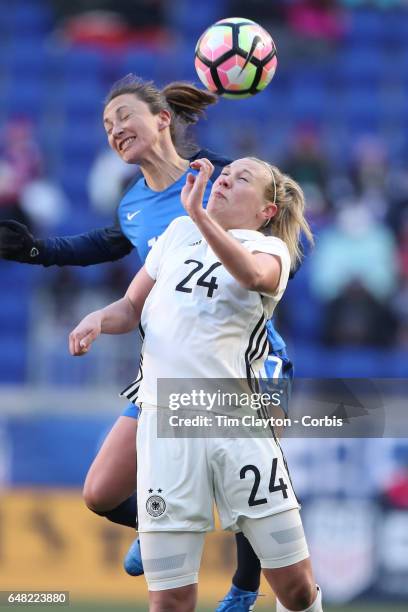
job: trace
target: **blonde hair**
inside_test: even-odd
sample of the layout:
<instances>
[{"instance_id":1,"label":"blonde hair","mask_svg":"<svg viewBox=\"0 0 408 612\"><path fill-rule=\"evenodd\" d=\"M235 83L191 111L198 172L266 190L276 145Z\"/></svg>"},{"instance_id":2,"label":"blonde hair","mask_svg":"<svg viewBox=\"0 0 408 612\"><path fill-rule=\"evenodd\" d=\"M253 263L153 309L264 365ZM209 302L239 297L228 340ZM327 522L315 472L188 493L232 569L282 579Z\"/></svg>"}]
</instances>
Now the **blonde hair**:
<instances>
[{"instance_id":1,"label":"blonde hair","mask_svg":"<svg viewBox=\"0 0 408 612\"><path fill-rule=\"evenodd\" d=\"M314 246L314 241L311 229L305 217L305 200L303 191L298 183L290 177L281 172L277 167L255 157L248 158L256 161L268 169L271 175L271 179L266 187L264 196L266 200L277 205L277 212L260 230L263 234L276 236L286 243L288 248L291 260L291 269L294 269L301 260L303 256L300 241L302 232L310 244Z\"/></svg>"}]
</instances>

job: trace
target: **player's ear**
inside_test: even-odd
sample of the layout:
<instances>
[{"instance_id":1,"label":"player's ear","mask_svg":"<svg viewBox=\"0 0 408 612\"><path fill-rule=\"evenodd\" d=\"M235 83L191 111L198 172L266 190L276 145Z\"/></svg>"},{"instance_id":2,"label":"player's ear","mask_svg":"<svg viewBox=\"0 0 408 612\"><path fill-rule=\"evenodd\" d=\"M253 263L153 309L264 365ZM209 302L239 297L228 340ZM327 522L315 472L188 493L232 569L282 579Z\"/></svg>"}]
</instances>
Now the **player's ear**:
<instances>
[{"instance_id":1,"label":"player's ear","mask_svg":"<svg viewBox=\"0 0 408 612\"><path fill-rule=\"evenodd\" d=\"M262 211L262 215L265 221L264 220L265 226L269 220L276 216L278 208L276 203L270 202L266 202L266 204L263 210Z\"/></svg>"},{"instance_id":2,"label":"player's ear","mask_svg":"<svg viewBox=\"0 0 408 612\"><path fill-rule=\"evenodd\" d=\"M159 119L158 123L158 127L160 131L170 126L171 120L171 115L169 111L164 109L159 112L158 119Z\"/></svg>"}]
</instances>

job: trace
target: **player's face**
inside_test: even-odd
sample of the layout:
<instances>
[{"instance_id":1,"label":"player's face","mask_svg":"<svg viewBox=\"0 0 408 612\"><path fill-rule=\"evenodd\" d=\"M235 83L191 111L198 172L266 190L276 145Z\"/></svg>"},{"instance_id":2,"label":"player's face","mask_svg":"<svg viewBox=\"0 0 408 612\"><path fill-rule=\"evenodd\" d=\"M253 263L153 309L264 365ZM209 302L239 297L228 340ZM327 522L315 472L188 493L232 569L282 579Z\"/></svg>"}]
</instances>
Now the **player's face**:
<instances>
[{"instance_id":1,"label":"player's face","mask_svg":"<svg viewBox=\"0 0 408 612\"><path fill-rule=\"evenodd\" d=\"M268 219L276 214L277 206L265 200L265 190L271 179L271 172L262 164L252 159L245 158L235 161L225 167L213 185L207 207L208 213L226 229L259 229Z\"/></svg>"},{"instance_id":2,"label":"player's face","mask_svg":"<svg viewBox=\"0 0 408 612\"><path fill-rule=\"evenodd\" d=\"M109 145L127 163L141 163L153 149L159 137L161 122L161 116L152 114L147 104L139 99L133 94L123 94L113 99L105 108L103 118L104 125L108 138Z\"/></svg>"}]
</instances>

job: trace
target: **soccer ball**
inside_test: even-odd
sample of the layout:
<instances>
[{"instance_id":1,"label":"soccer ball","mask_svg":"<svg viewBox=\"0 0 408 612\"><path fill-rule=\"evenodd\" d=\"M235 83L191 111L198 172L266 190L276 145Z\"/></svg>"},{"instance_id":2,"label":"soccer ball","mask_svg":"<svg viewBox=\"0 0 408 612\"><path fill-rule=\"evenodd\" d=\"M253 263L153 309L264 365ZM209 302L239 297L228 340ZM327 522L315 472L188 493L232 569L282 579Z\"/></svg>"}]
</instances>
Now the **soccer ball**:
<instances>
[{"instance_id":1,"label":"soccer ball","mask_svg":"<svg viewBox=\"0 0 408 612\"><path fill-rule=\"evenodd\" d=\"M277 66L276 47L270 35L260 26L251 20L243 18L229 18L218 21L204 32L198 41L195 52L195 68L202 83L211 91L228 98L246 98L263 90L271 80L274 75Z\"/></svg>"}]
</instances>

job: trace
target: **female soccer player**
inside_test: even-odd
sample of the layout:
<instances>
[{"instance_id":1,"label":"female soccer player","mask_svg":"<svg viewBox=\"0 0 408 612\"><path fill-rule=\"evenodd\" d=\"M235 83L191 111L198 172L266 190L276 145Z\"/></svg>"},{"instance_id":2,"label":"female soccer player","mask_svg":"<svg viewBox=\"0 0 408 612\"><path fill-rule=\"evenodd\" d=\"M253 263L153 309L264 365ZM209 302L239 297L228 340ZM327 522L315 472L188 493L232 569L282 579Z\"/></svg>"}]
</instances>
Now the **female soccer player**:
<instances>
[{"instance_id":1,"label":"female soccer player","mask_svg":"<svg viewBox=\"0 0 408 612\"><path fill-rule=\"evenodd\" d=\"M17 261L48 266L78 265L85 266L121 259L135 247L143 262L152 246L173 219L184 213L179 197L190 161L200 157L208 158L215 167L211 180L215 180L224 165L230 161L205 150L201 150L192 155L187 150L190 144L185 135L186 128L199 120L207 106L217 101L217 96L185 83L171 83L161 90L130 75L115 84L107 96L103 117L109 145L128 164L138 164L140 171L119 204L118 213L119 225L75 236L35 240L24 226L12 221L0 223L0 257ZM117 523L135 527L136 507L135 487L136 475L135 441L138 411L132 403L118 419L101 448L88 473L84 488L84 499L90 509ZM244 612L255 602L259 585L260 569L259 561L242 534L237 534L238 568L233 580L232 588L219 610L239 609ZM267 330L270 346L269 376L290 375L291 365L287 358L283 341L270 323ZM135 575L144 572L137 558L140 553L137 541L132 547L125 563L126 570ZM208 187L203 197L206 204L209 192Z\"/></svg>"},{"instance_id":2,"label":"female soccer player","mask_svg":"<svg viewBox=\"0 0 408 612\"><path fill-rule=\"evenodd\" d=\"M173 221L151 250L144 265L131 284L124 298L87 316L69 335L70 354L81 356L101 333L127 333L140 323L143 330L143 375L139 381L137 400L143 406L136 444L141 467L138 471L139 532L151 611L192 612L196 605L196 584L205 532L212 528L212 501L215 497L223 528L242 529L258 555L266 577L278 599L277 611L322 611L321 594L315 583L296 499L280 448L274 437L223 438L157 437L158 379L192 378L197 379L247 378L249 387L268 355L266 323L285 290L290 271L300 256L299 241L301 231L312 241L310 229L304 217L304 198L299 186L275 167L254 158L245 158L229 164L213 184L207 208L203 209L203 198L214 166L205 158L192 162L191 167L199 170L198 176L188 174L181 198L188 215ZM258 477L257 485L245 475L249 471ZM269 477L271 458L274 467Z\"/></svg>"}]
</instances>

